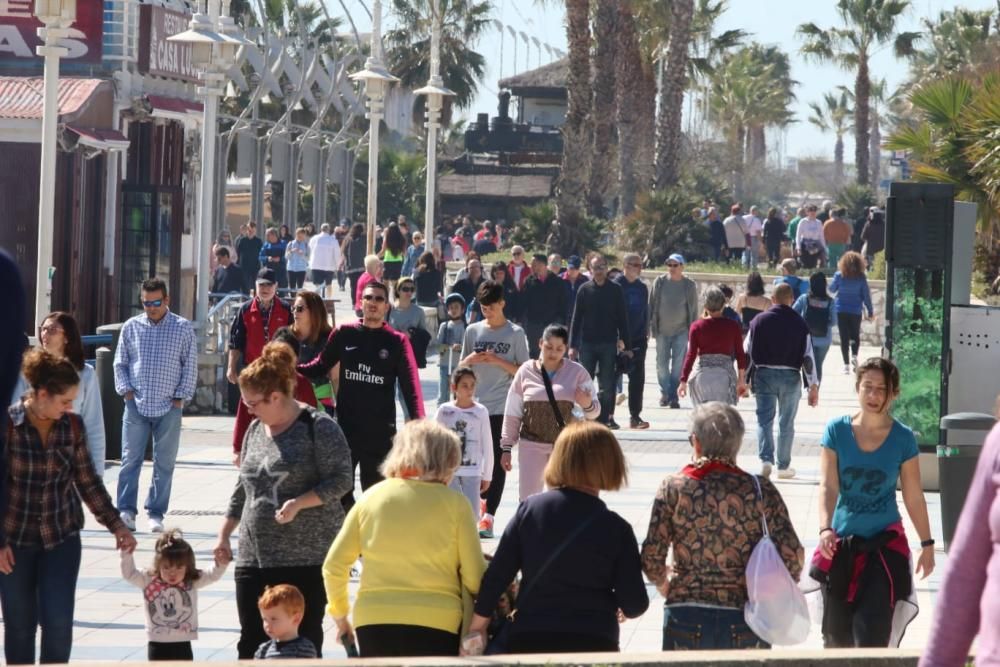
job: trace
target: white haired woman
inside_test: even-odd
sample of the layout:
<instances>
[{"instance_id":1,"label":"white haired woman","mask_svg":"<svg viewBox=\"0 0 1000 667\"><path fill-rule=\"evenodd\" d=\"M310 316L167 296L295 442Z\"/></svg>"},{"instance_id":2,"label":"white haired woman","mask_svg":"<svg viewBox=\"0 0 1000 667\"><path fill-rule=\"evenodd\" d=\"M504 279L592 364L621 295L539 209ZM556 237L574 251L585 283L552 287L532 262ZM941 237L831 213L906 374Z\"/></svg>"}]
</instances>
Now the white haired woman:
<instances>
[{"instance_id":1,"label":"white haired woman","mask_svg":"<svg viewBox=\"0 0 1000 667\"><path fill-rule=\"evenodd\" d=\"M734 463L746 429L736 408L720 402L708 402L694 408L690 438L694 460L680 471L665 478L654 500L648 533L642 548L643 571L665 598L663 638L663 650L768 648L744 621L744 606L748 598L744 572L754 547L762 537L760 507L764 510L770 535L792 577L798 579L803 567L804 553L780 494L766 477L757 479L763 499L758 502L758 487L753 478ZM672 568L666 563L670 547L674 546Z\"/></svg>"},{"instance_id":2,"label":"white haired woman","mask_svg":"<svg viewBox=\"0 0 1000 667\"><path fill-rule=\"evenodd\" d=\"M360 318L360 305L362 302L362 295L368 283L374 281L380 281L383 273L383 264L381 259L376 255L367 255L364 260L364 272L358 280L355 295L355 299L356 311Z\"/></svg>"},{"instance_id":3,"label":"white haired woman","mask_svg":"<svg viewBox=\"0 0 1000 667\"><path fill-rule=\"evenodd\" d=\"M353 613L361 657L458 656L463 610L463 590L476 596L485 567L472 510L464 495L448 486L461 460L461 447L458 436L443 426L427 419L408 422L394 438L393 447L380 469L386 479L370 488L349 512L343 526L332 545L322 568L330 613L336 621L338 636L353 635L354 629L347 617L350 610L348 595L349 570L360 555L365 565Z\"/></svg>"},{"instance_id":4,"label":"white haired woman","mask_svg":"<svg viewBox=\"0 0 1000 667\"><path fill-rule=\"evenodd\" d=\"M746 377L747 357L744 351L741 327L737 322L723 315L727 300L719 288L713 287L706 290L705 309L709 316L698 320L691 325L688 336L688 346L681 374L678 396L685 397L690 389L691 398L695 406L710 401L720 401L734 405L739 398L747 395ZM699 364L694 368L696 359Z\"/></svg>"}]
</instances>

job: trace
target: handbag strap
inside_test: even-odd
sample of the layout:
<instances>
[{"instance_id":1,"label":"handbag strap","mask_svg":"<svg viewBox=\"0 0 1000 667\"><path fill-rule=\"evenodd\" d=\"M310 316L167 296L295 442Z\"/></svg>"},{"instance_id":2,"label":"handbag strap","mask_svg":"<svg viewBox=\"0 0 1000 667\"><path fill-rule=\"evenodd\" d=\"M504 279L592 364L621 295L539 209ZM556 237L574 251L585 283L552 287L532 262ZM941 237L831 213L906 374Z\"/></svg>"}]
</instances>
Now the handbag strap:
<instances>
[{"instance_id":1,"label":"handbag strap","mask_svg":"<svg viewBox=\"0 0 1000 667\"><path fill-rule=\"evenodd\" d=\"M518 594L514 607L508 617L509 619L513 620L520 605L525 596L532 590L536 582L540 580L545 573L554 562L565 550L586 528L590 526L601 512L599 510L593 512L586 520L581 523L551 552L549 556L536 573L533 579Z\"/></svg>"},{"instance_id":2,"label":"handbag strap","mask_svg":"<svg viewBox=\"0 0 1000 667\"><path fill-rule=\"evenodd\" d=\"M549 403L558 425L561 429L565 427L565 421L555 399L554 392L551 379L547 371L540 362L538 364L544 383Z\"/></svg>"},{"instance_id":3,"label":"handbag strap","mask_svg":"<svg viewBox=\"0 0 1000 667\"><path fill-rule=\"evenodd\" d=\"M764 537L769 537L769 532L765 513L763 505L763 496L761 487L757 475L751 475L755 485L757 494L757 503L760 511L762 528Z\"/></svg>"}]
</instances>

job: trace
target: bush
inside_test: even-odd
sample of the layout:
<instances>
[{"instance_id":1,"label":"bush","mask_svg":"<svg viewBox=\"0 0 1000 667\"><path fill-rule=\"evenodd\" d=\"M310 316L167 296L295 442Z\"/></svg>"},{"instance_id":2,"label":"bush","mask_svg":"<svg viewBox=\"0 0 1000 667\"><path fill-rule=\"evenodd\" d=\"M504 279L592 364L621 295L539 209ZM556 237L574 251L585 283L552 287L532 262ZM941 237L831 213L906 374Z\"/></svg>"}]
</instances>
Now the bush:
<instances>
[{"instance_id":1,"label":"bush","mask_svg":"<svg viewBox=\"0 0 1000 667\"><path fill-rule=\"evenodd\" d=\"M847 185L837 192L835 196L835 204L847 208L847 218L850 220L867 219L867 209L876 204L876 197L874 192L867 186L859 185L855 183Z\"/></svg>"},{"instance_id":2,"label":"bush","mask_svg":"<svg viewBox=\"0 0 1000 667\"><path fill-rule=\"evenodd\" d=\"M640 195L634 212L617 222L618 244L622 249L642 254L646 265L657 266L663 263L668 255L674 252L683 253L688 262L704 260L711 256L709 244L709 229L702 221L693 219L691 211L701 205L697 195L693 195L690 189L680 186L675 188Z\"/></svg>"},{"instance_id":3,"label":"bush","mask_svg":"<svg viewBox=\"0 0 1000 667\"><path fill-rule=\"evenodd\" d=\"M605 222L585 215L576 226L554 225L556 213L554 200L548 200L521 209L522 216L514 225L508 236L510 242L521 245L530 251L550 253L557 252L565 256L572 254L584 254L607 243Z\"/></svg>"}]
</instances>

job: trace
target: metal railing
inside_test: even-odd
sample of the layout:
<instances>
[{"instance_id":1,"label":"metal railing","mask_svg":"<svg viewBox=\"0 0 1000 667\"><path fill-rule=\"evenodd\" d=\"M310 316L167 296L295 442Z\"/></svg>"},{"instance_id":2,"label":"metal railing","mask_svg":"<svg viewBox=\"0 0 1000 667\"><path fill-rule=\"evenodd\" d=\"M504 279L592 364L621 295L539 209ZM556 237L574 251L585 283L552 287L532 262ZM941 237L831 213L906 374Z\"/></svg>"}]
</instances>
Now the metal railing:
<instances>
[{"instance_id":1,"label":"metal railing","mask_svg":"<svg viewBox=\"0 0 1000 667\"><path fill-rule=\"evenodd\" d=\"M214 302L208 312L204 329L201 333L205 353L224 353L227 349L229 332L231 325L242 306L250 297L240 293L209 293L209 300Z\"/></svg>"}]
</instances>

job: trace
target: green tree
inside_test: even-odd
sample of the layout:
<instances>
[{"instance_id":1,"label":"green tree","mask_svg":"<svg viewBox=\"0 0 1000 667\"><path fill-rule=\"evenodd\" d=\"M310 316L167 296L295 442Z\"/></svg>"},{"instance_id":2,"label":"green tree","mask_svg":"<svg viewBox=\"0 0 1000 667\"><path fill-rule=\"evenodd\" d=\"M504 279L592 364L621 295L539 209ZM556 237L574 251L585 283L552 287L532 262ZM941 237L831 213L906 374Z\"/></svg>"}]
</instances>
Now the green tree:
<instances>
[{"instance_id":1,"label":"green tree","mask_svg":"<svg viewBox=\"0 0 1000 667\"><path fill-rule=\"evenodd\" d=\"M425 198L426 158L424 154L419 152L411 153L388 146L383 146L379 153L378 212L383 219L403 214L410 220L423 220ZM354 185L354 220L364 220L366 216L368 162L366 152L356 161Z\"/></svg>"},{"instance_id":2,"label":"green tree","mask_svg":"<svg viewBox=\"0 0 1000 667\"><path fill-rule=\"evenodd\" d=\"M983 51L997 40L997 23L1000 18L995 10L972 10L960 7L952 10L941 11L935 19L923 18L924 37L921 41L920 46L911 56L911 80L916 83L934 77L943 77L967 70L969 66L981 61Z\"/></svg>"},{"instance_id":3,"label":"green tree","mask_svg":"<svg viewBox=\"0 0 1000 667\"><path fill-rule=\"evenodd\" d=\"M671 0L670 5L670 25L668 39L664 44L661 57L665 58L656 127L656 187L662 190L677 184L680 177L683 101L688 82L688 61L691 44L690 28L694 14L694 0Z\"/></svg>"},{"instance_id":4,"label":"green tree","mask_svg":"<svg viewBox=\"0 0 1000 667\"><path fill-rule=\"evenodd\" d=\"M616 61L617 57L616 26L618 15L615 8L615 0L595 0L593 16L594 39L593 68L594 72L593 93L593 137L590 164L595 165L610 158L613 149L614 127L616 103L615 86ZM613 171L606 168L591 168L587 195L589 215L596 217L605 217L605 198L611 185Z\"/></svg>"},{"instance_id":5,"label":"green tree","mask_svg":"<svg viewBox=\"0 0 1000 667\"><path fill-rule=\"evenodd\" d=\"M452 101L459 108L467 108L474 98L485 73L485 57L474 50L480 38L491 26L492 4L486 0L438 0L442 16L440 49L441 75L446 87L456 93ZM412 89L423 87L429 79L431 30L434 18L432 0L393 0L393 10L396 16L397 26L385 34L387 68L401 79L400 85Z\"/></svg>"},{"instance_id":6,"label":"green tree","mask_svg":"<svg viewBox=\"0 0 1000 667\"><path fill-rule=\"evenodd\" d=\"M868 184L870 179L869 160L869 112L871 77L869 66L872 55L882 46L891 43L897 56L908 56L914 52L914 43L921 35L917 32L897 32L898 19L910 6L909 0L838 0L837 9L843 26L823 29L811 22L799 26L797 32L806 41L800 51L807 56L835 63L845 70L855 73L854 92L855 97L854 114L855 154L856 177L859 184Z\"/></svg>"},{"instance_id":7,"label":"green tree","mask_svg":"<svg viewBox=\"0 0 1000 667\"><path fill-rule=\"evenodd\" d=\"M834 152L835 176L838 187L842 181L844 168L844 144L843 137L851 128L851 118L853 111L848 102L848 94L842 91L839 96L832 93L825 93L822 104L813 102L808 104L812 112L808 120L812 124L825 133L832 132L836 138Z\"/></svg>"}]
</instances>

